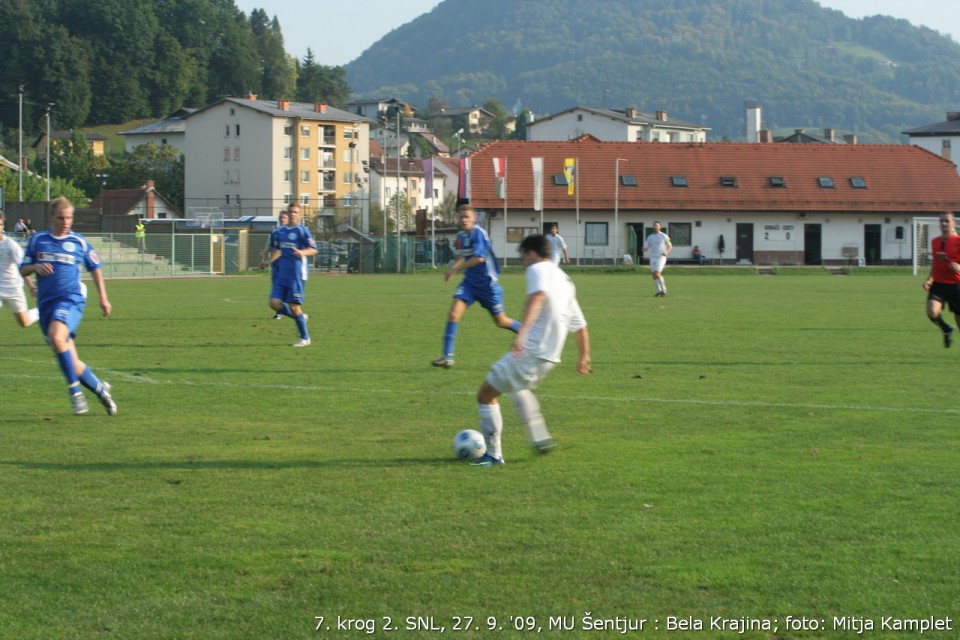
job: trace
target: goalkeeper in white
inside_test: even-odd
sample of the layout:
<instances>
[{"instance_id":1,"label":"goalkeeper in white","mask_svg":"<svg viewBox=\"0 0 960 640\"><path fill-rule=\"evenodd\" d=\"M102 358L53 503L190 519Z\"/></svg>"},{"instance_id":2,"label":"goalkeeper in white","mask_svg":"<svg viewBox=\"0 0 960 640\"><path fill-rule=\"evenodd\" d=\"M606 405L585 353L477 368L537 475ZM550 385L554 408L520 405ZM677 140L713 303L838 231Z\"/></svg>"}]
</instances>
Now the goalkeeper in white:
<instances>
[{"instance_id":1,"label":"goalkeeper in white","mask_svg":"<svg viewBox=\"0 0 960 640\"><path fill-rule=\"evenodd\" d=\"M480 388L477 396L481 430L486 441L487 453L472 464L487 467L504 464L501 443L503 421L498 397L508 393L518 415L526 428L529 441L539 452L546 453L554 446L541 411L539 402L532 392L560 360L568 332L573 332L578 349L577 373L586 374L591 372L590 344L586 321L576 298L575 286L568 276L552 261L552 246L544 235L534 235L525 237L519 248L526 274L527 296L521 328L515 339L513 349L496 362Z\"/></svg>"}]
</instances>

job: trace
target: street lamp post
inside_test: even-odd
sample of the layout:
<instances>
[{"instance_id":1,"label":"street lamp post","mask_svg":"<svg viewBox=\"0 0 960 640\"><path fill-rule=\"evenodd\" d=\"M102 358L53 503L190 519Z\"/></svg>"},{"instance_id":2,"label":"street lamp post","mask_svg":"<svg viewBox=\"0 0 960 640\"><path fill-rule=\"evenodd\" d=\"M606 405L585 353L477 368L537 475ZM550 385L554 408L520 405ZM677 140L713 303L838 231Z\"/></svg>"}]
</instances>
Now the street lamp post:
<instances>
[{"instance_id":1,"label":"street lamp post","mask_svg":"<svg viewBox=\"0 0 960 640\"><path fill-rule=\"evenodd\" d=\"M627 159L617 158L615 162L615 200L614 215L615 219L614 234L614 263L615 265L619 264L620 250L618 242L619 232L618 214L619 206L619 186L620 182L619 165L620 161L627 162L629 161Z\"/></svg>"},{"instance_id":2,"label":"street lamp post","mask_svg":"<svg viewBox=\"0 0 960 640\"><path fill-rule=\"evenodd\" d=\"M50 200L50 138L51 132L50 128L51 114L51 108L56 105L53 103L48 103L46 107L46 177L46 196L48 203Z\"/></svg>"}]
</instances>

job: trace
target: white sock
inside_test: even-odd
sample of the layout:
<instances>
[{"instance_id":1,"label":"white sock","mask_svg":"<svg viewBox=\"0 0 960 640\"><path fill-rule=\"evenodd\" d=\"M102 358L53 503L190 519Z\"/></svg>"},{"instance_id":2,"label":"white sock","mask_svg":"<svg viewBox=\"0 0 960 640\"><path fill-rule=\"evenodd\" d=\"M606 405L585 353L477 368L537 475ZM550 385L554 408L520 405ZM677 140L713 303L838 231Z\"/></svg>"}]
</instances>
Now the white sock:
<instances>
[{"instance_id":1,"label":"white sock","mask_svg":"<svg viewBox=\"0 0 960 640\"><path fill-rule=\"evenodd\" d=\"M478 404L478 411L480 419L480 429L484 436L487 448L487 453L498 458L502 459L501 440L503 425L502 415L499 403L487 405L483 404Z\"/></svg>"},{"instance_id":2,"label":"white sock","mask_svg":"<svg viewBox=\"0 0 960 640\"><path fill-rule=\"evenodd\" d=\"M28 326L29 326L35 323L39 320L39 312L38 308L28 309Z\"/></svg>"},{"instance_id":3,"label":"white sock","mask_svg":"<svg viewBox=\"0 0 960 640\"><path fill-rule=\"evenodd\" d=\"M523 390L509 395L518 416L526 428L528 439L531 445L545 442L551 439L540 408L540 403L530 390Z\"/></svg>"}]
</instances>

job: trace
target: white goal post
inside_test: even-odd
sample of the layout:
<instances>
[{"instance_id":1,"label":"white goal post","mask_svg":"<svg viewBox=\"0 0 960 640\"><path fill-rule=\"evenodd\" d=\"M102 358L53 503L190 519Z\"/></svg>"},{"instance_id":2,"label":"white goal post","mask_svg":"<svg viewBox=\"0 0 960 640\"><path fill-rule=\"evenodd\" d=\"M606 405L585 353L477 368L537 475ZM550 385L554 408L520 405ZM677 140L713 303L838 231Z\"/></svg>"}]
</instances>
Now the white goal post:
<instances>
[{"instance_id":1,"label":"white goal post","mask_svg":"<svg viewBox=\"0 0 960 640\"><path fill-rule=\"evenodd\" d=\"M928 271L932 261L931 246L931 239L940 236L939 217L914 217L912 221L912 239L913 255L912 264L914 276Z\"/></svg>"}]
</instances>

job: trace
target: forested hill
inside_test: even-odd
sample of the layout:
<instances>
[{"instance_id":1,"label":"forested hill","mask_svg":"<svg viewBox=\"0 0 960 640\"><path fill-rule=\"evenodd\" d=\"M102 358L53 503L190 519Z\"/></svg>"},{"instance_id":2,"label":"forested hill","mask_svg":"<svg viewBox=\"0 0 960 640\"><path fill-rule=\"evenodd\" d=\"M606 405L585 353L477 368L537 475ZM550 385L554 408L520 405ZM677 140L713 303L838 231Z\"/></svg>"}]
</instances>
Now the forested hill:
<instances>
[{"instance_id":1,"label":"forested hill","mask_svg":"<svg viewBox=\"0 0 960 640\"><path fill-rule=\"evenodd\" d=\"M90 124L121 123L137 118L165 116L184 106L201 107L221 95L239 96L252 92L273 99L285 97L307 102L342 102L349 94L343 68L318 65L309 54L299 61L286 54L280 24L260 8L247 16L228 0L0 0L0 41L3 47L3 60L0 64L0 133L8 143L17 134L20 86L23 90L24 131L29 135L39 132L47 103L53 103L53 126L58 130Z\"/></svg>"},{"instance_id":2,"label":"forested hill","mask_svg":"<svg viewBox=\"0 0 960 640\"><path fill-rule=\"evenodd\" d=\"M762 104L765 127L776 129L831 127L842 133L858 133L865 142L898 142L900 131L944 119L946 111L960 111L960 45L930 29L884 16L855 20L810 0L627 0L444 0L434 10L389 33L347 66L347 80L356 95L372 96L393 95L422 108L434 96L452 107L480 104L492 96L517 113L522 107L543 115L576 105L615 108L636 107L643 111L665 110L673 116L712 127L711 139L743 139L745 101Z\"/></svg>"}]
</instances>

